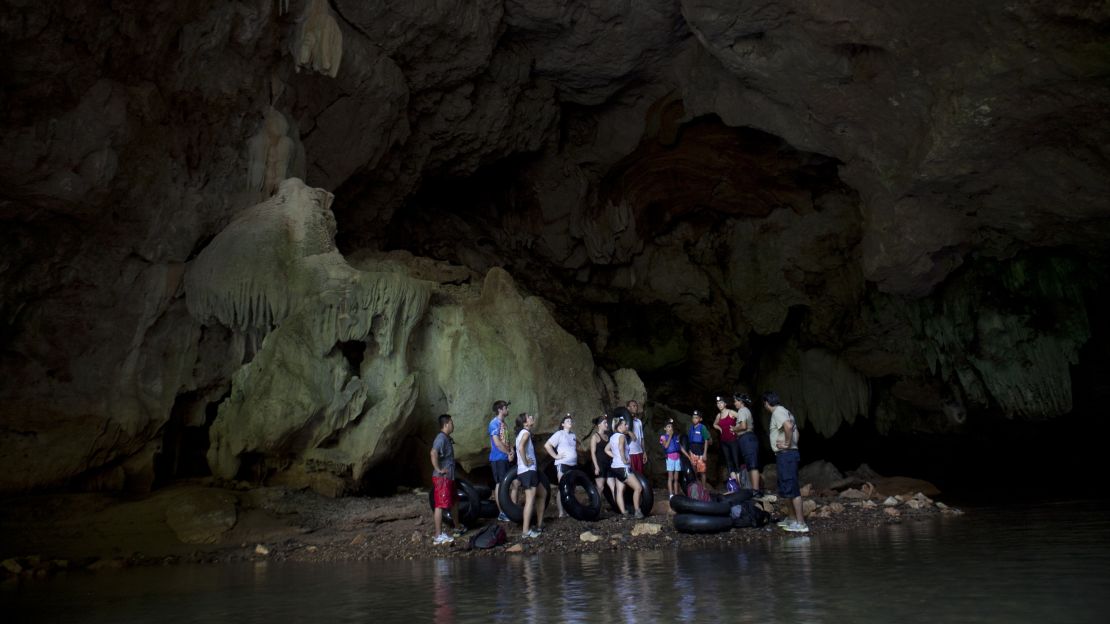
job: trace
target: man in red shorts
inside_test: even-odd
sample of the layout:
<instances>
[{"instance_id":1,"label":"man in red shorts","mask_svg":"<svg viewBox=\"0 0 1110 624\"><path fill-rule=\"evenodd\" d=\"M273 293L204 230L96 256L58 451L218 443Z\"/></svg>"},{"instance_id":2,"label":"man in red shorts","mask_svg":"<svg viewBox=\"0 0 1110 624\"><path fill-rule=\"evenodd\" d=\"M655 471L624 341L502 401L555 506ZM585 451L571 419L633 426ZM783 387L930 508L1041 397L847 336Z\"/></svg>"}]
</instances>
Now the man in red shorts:
<instances>
[{"instance_id":1,"label":"man in red shorts","mask_svg":"<svg viewBox=\"0 0 1110 624\"><path fill-rule=\"evenodd\" d=\"M461 534L465 530L460 521L455 485L455 464L453 446L453 441L450 436L454 429L452 417L446 413L439 417L440 432L434 440L430 454L433 471L432 476L434 488L434 528L436 533L433 543L439 545L453 542L453 538L442 530L443 511L448 508L456 524L456 533Z\"/></svg>"}]
</instances>

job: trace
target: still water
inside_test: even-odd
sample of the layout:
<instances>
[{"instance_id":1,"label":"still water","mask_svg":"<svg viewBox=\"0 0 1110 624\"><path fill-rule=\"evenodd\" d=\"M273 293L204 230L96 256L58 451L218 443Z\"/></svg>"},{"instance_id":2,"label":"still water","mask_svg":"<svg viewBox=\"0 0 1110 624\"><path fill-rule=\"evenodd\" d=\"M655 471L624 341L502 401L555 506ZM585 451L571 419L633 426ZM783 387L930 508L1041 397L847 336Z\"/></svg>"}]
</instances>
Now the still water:
<instances>
[{"instance_id":1,"label":"still water","mask_svg":"<svg viewBox=\"0 0 1110 624\"><path fill-rule=\"evenodd\" d=\"M1110 622L1110 504L1100 502L970 510L965 517L912 522L871 530L804 536L776 534L762 543L727 550L628 552L587 555L512 556L406 562L280 563L135 569L95 575L79 574L0 588L5 621L108 622L387 622L483 622L528 623L681 621L686 622Z\"/></svg>"}]
</instances>

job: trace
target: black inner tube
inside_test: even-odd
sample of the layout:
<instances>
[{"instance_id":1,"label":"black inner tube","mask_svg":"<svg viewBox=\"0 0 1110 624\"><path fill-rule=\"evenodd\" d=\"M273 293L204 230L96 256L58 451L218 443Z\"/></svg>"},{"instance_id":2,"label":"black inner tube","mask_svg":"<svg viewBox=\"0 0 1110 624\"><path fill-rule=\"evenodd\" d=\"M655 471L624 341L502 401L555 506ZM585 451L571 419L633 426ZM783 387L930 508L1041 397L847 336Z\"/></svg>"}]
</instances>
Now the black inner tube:
<instances>
[{"instance_id":1,"label":"black inner tube","mask_svg":"<svg viewBox=\"0 0 1110 624\"><path fill-rule=\"evenodd\" d=\"M514 523L523 524L523 506L512 500L511 496L513 488L513 482L518 480L516 467L512 465L499 486L498 493L498 502L502 510ZM538 471L539 483L544 489L544 500L548 502L551 491L550 480L544 471Z\"/></svg>"},{"instance_id":2,"label":"black inner tube","mask_svg":"<svg viewBox=\"0 0 1110 624\"><path fill-rule=\"evenodd\" d=\"M601 497L592 478L581 470L573 469L565 472L559 483L560 498L564 510L573 518L584 521L595 521L600 517L601 507ZM584 506L577 498L575 490L580 487L585 491L589 502Z\"/></svg>"},{"instance_id":3,"label":"black inner tube","mask_svg":"<svg viewBox=\"0 0 1110 624\"><path fill-rule=\"evenodd\" d=\"M732 529L732 519L728 516L709 516L705 515L684 513L685 514L677 514L673 519L673 525L677 531L685 533L714 533L726 531Z\"/></svg>"}]
</instances>

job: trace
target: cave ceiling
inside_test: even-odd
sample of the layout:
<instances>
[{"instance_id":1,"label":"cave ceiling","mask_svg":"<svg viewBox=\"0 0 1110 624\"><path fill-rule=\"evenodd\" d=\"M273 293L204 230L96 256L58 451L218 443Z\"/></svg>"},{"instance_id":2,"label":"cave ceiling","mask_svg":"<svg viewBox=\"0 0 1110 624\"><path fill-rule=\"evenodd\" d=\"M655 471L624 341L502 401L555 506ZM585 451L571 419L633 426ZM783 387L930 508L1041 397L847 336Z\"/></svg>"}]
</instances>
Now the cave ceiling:
<instances>
[{"instance_id":1,"label":"cave ceiling","mask_svg":"<svg viewBox=\"0 0 1110 624\"><path fill-rule=\"evenodd\" d=\"M401 434L426 434L429 413L480 409L501 386L517 389L537 410L555 410L561 392L583 397L583 411L640 393L662 409L690 410L718 391L779 389L805 426L823 437L860 420L880 431L959 431L969 418L1045 419L1074 411L1073 371L1105 367L1107 338L1097 324L1106 302L1110 217L1110 5L1075 1L869 3L723 0L357 2L353 0L129 1L85 5L12 0L0 6L4 82L0 136L0 397L0 459L17 467L0 485L3 492L70 483L150 483L172 428L212 428L197 461L230 478L251 460L310 481L322 470L339 491L389 454L365 428L393 415ZM274 434L251 413L292 406L325 417L282 420L284 434ZM511 346L556 371L572 385L547 385L526 358L498 369L488 358L513 359ZM264 390L302 383L313 391L275 408ZM517 324L508 337L486 326L493 318Z\"/></svg>"}]
</instances>

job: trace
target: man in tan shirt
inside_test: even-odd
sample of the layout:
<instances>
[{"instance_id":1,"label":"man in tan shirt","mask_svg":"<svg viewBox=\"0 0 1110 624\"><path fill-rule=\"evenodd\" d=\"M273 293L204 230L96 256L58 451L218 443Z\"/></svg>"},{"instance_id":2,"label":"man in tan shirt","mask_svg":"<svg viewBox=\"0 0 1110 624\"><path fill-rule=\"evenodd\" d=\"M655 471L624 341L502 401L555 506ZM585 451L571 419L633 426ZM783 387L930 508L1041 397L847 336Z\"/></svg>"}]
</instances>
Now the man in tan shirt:
<instances>
[{"instance_id":1,"label":"man in tan shirt","mask_svg":"<svg viewBox=\"0 0 1110 624\"><path fill-rule=\"evenodd\" d=\"M804 520L798 476L800 457L798 446L799 435L793 414L783 406L777 393L770 391L763 394L764 408L771 413L770 432L769 436L771 447L775 453L778 476L778 487L780 497L790 500L794 512L793 519L789 517L779 525L789 532L808 533L809 529Z\"/></svg>"}]
</instances>

